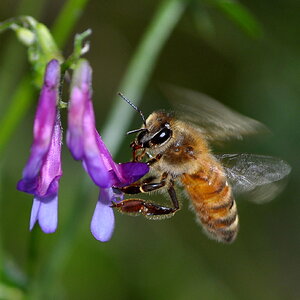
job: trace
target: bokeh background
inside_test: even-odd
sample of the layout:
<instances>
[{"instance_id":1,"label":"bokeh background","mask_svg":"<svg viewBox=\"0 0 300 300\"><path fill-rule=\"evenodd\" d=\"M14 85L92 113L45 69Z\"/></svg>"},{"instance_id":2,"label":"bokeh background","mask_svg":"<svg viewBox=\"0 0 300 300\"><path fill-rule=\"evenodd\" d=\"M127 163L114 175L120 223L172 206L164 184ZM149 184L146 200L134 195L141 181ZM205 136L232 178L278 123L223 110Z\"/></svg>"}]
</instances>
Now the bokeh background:
<instances>
[{"instance_id":1,"label":"bokeh background","mask_svg":"<svg viewBox=\"0 0 300 300\"><path fill-rule=\"evenodd\" d=\"M73 161L65 146L63 152L63 175L60 188L59 228L55 234L45 235L37 228L30 234L28 227L32 197L16 191L15 187L27 159L32 138L32 124L37 94L13 131L1 152L0 175L0 266L1 270L0 299L120 299L300 299L299 277L300 273L300 206L299 195L300 163L299 159L300 143L300 34L300 2L296 0L240 0L241 4L255 17L259 25L244 22L245 16L237 14L241 25L211 3L219 1L186 1L185 8L162 48L147 77L146 85L139 105L146 115L157 109L170 106L158 90L161 83L170 83L204 92L240 112L263 122L271 129L272 134L225 145L223 151L236 153L243 152L271 155L285 159L293 168L285 191L273 201L262 206L245 201L238 202L241 226L238 238L232 245L223 245L208 239L196 223L193 212L188 209L188 200L184 198L182 210L173 218L160 221L151 221L143 218L116 214L116 228L112 240L106 244L96 241L88 229L98 195L98 189L90 183L79 163ZM110 113L116 103L115 95L135 53L163 1L110 0L90 0L82 10L64 51L65 56L72 51L73 34L92 28L90 52L86 55L93 68L94 103L97 117L97 126L100 132L110 121ZM0 37L0 117L5 118L11 99L23 76L31 71L26 59L26 48L18 43L13 32L4 32ZM51 28L65 1L13 1L1 0L0 5L0 21L21 14L31 14ZM129 138L122 134L129 128L119 128L121 135L103 136L118 162L130 159ZM136 113L130 121L130 129L139 127L140 119ZM116 138L122 143L117 146L113 143ZM158 202L162 196L153 196Z\"/></svg>"}]
</instances>

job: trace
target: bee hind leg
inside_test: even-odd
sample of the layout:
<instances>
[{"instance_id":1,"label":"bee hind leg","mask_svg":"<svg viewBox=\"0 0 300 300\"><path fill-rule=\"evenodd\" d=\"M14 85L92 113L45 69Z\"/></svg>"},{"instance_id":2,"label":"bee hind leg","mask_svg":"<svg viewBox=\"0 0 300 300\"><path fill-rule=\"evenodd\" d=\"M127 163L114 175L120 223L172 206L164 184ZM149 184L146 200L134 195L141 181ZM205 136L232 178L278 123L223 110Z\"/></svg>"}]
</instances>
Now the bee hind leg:
<instances>
[{"instance_id":1,"label":"bee hind leg","mask_svg":"<svg viewBox=\"0 0 300 300\"><path fill-rule=\"evenodd\" d=\"M172 203L174 207L169 207L163 206L156 204L140 199L128 199L118 202L119 203L113 202L111 206L117 209L121 212L135 215L139 215L139 214L143 215L148 218L153 219L161 219L171 217L175 214L175 212L180 209L179 205L174 187L173 181L170 181L170 185L168 188L168 192L171 198ZM159 183L153 184L147 184L148 192L150 189L154 190L160 188ZM162 185L165 186L166 182Z\"/></svg>"},{"instance_id":2,"label":"bee hind leg","mask_svg":"<svg viewBox=\"0 0 300 300\"><path fill-rule=\"evenodd\" d=\"M148 218L152 219L156 219L167 218L173 216L177 209L169 207L167 207L159 205L140 199L127 199L117 203L115 202L112 203L112 207L118 209L120 212L129 214L134 215L142 215Z\"/></svg>"}]
</instances>

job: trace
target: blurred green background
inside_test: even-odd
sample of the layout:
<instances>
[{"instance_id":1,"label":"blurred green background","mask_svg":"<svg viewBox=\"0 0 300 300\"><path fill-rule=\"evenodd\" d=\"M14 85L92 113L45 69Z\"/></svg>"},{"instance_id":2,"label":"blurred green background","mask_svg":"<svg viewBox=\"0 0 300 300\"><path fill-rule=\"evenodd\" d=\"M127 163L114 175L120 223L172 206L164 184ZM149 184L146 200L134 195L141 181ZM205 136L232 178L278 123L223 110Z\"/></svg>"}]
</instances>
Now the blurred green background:
<instances>
[{"instance_id":1,"label":"blurred green background","mask_svg":"<svg viewBox=\"0 0 300 300\"><path fill-rule=\"evenodd\" d=\"M225 245L209 240L195 222L195 217L188 207L188 201L184 198L182 210L173 218L162 221L150 221L143 218L116 214L116 228L112 240L106 244L96 241L88 229L98 195L98 188L88 183L81 165L73 160L65 146L63 152L63 175L60 187L59 228L55 234L45 235L37 227L31 234L28 229L32 197L14 189L28 156L32 138L32 123L35 109L34 100L9 138L1 154L0 171L0 266L1 270L0 299L115 299L300 299L300 220L299 216L300 142L300 34L300 0L246 0L240 1L257 20L263 31L238 11L239 25L211 3L219 1L186 1L178 22L163 46L156 62L152 62L153 73L149 72L139 105L146 115L159 108L168 108L168 104L161 96L158 85L166 82L204 92L240 112L263 122L270 128L273 134L228 144L222 149L226 152L244 152L271 155L283 158L293 167L286 190L273 201L264 205L257 205L244 201L238 202L241 227L238 238L232 245ZM110 122L109 114L115 103L115 95L128 69L129 63L161 3L156 0L99 1L91 0L86 3L64 49L66 55L71 52L73 35L88 28L93 29L90 52L86 55L93 68L94 103L99 132ZM11 98L23 76L31 71L26 59L26 48L18 43L12 31L0 34L0 119L5 116ZM31 14L51 28L64 3L58 0L47 1L31 0L15 1L1 0L0 5L0 21L19 14ZM119 162L130 159L129 137L119 136L121 147L113 146L115 138L105 134L104 138ZM136 128L140 123L139 115L134 115L129 128ZM128 128L118 128L123 134Z\"/></svg>"}]
</instances>

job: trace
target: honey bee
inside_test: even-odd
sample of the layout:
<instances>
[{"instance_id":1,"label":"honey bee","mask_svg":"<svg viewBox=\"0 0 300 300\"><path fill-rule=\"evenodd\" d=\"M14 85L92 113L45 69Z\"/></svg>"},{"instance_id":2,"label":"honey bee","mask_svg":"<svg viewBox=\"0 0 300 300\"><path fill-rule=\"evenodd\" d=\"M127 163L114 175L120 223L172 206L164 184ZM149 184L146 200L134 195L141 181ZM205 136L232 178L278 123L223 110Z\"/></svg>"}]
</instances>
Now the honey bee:
<instances>
[{"instance_id":1,"label":"honey bee","mask_svg":"<svg viewBox=\"0 0 300 300\"><path fill-rule=\"evenodd\" d=\"M166 111L155 111L146 119L141 111L130 101L120 93L121 97L125 100L139 112L143 120L143 125L140 129L132 130L128 134L137 133L136 139L131 143L133 155L133 161L142 161L147 156L152 176L120 189L123 193L130 194L146 193L160 189L167 190L172 202L172 207L163 206L140 199L129 199L114 203L112 206L124 213L139 215L154 219L164 218L173 216L180 208L174 186L176 184L183 186L201 225L208 236L220 242L229 243L234 241L238 233L239 221L235 196L242 192L252 193L252 199L257 202L263 202L273 199L282 188L282 179L289 174L291 168L287 163L280 159L268 156L249 154L232 154L214 155L211 150L210 141L222 141L232 138L240 138L244 135L255 133L266 128L261 123L235 112L213 99L199 93L184 89L176 88L177 106L180 110L185 112L184 117Z\"/></svg>"}]
</instances>

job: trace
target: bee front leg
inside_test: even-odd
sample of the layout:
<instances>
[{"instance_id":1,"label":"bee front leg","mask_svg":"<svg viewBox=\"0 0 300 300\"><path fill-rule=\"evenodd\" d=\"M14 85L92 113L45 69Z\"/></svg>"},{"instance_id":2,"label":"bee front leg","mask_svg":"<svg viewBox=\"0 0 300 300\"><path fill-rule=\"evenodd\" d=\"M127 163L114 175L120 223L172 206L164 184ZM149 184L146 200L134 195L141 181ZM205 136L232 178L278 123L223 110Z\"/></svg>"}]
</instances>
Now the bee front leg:
<instances>
[{"instance_id":1,"label":"bee front leg","mask_svg":"<svg viewBox=\"0 0 300 300\"><path fill-rule=\"evenodd\" d=\"M134 183L128 186L122 187L117 188L117 189L126 194L132 194L145 193L149 192L154 191L163 187L166 185L166 181L168 176L167 173L163 173L161 177L159 182L154 182L149 183L149 179L153 180L156 178L147 178L141 182Z\"/></svg>"},{"instance_id":2,"label":"bee front leg","mask_svg":"<svg viewBox=\"0 0 300 300\"><path fill-rule=\"evenodd\" d=\"M170 179L168 190L172 203L174 207L167 207L156 204L140 199L128 199L121 201L117 203L113 202L111 206L121 211L119 212L135 215L141 214L150 219L160 219L172 217L175 213L180 208L179 205L174 187L174 182ZM153 191L165 186L166 185L166 181L168 174L164 173L161 178L161 182L157 183L146 183L142 182L140 185L124 187L118 189L129 194L143 193Z\"/></svg>"}]
</instances>

